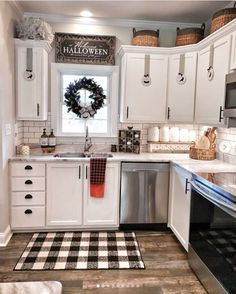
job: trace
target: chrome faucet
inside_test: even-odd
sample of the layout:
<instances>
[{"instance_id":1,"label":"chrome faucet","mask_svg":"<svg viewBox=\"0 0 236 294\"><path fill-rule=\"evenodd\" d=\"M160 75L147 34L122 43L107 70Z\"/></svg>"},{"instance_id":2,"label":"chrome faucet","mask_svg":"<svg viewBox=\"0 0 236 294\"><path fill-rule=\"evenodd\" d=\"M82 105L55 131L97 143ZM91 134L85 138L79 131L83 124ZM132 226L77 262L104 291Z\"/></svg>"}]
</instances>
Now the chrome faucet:
<instances>
[{"instance_id":1,"label":"chrome faucet","mask_svg":"<svg viewBox=\"0 0 236 294\"><path fill-rule=\"evenodd\" d=\"M84 147L84 152L89 152L89 150L92 146L92 142L90 136L89 138L88 126L86 126L86 133Z\"/></svg>"}]
</instances>

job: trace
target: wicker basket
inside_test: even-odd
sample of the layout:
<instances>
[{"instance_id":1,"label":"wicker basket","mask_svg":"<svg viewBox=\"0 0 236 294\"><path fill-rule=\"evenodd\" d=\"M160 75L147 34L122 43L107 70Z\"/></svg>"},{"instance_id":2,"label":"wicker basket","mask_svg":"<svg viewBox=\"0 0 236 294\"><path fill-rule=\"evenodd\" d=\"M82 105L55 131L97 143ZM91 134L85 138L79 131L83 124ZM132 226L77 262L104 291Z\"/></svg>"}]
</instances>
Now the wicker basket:
<instances>
[{"instance_id":1,"label":"wicker basket","mask_svg":"<svg viewBox=\"0 0 236 294\"><path fill-rule=\"evenodd\" d=\"M230 8L226 8L219 11L214 14L212 18L211 26L211 30L210 32L212 33L222 27L229 22L233 20L236 16L236 4L235 2L234 7Z\"/></svg>"},{"instance_id":2,"label":"wicker basket","mask_svg":"<svg viewBox=\"0 0 236 294\"><path fill-rule=\"evenodd\" d=\"M216 153L215 148L207 149L201 149L193 147L190 147L190 150L189 157L193 159L202 160L212 160L216 159Z\"/></svg>"},{"instance_id":3,"label":"wicker basket","mask_svg":"<svg viewBox=\"0 0 236 294\"><path fill-rule=\"evenodd\" d=\"M158 47L159 45L159 30L155 31L151 30L145 30L137 31L135 30L137 29L133 28L133 34L132 45L143 46Z\"/></svg>"},{"instance_id":4,"label":"wicker basket","mask_svg":"<svg viewBox=\"0 0 236 294\"><path fill-rule=\"evenodd\" d=\"M193 44L197 43L203 39L204 37L205 24L202 24L201 28L187 28L181 29L178 27L177 26L176 42L176 46L180 46Z\"/></svg>"}]
</instances>

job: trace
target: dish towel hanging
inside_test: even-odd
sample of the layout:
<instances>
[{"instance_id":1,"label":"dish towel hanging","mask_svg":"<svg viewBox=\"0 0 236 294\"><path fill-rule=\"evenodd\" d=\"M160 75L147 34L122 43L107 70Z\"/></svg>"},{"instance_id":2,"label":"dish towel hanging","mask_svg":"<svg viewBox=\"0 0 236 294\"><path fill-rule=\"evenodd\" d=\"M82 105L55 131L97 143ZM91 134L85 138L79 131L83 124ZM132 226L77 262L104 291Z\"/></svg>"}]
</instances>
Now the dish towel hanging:
<instances>
[{"instance_id":1,"label":"dish towel hanging","mask_svg":"<svg viewBox=\"0 0 236 294\"><path fill-rule=\"evenodd\" d=\"M101 198L104 197L105 185L105 180L106 166L107 158L105 157L91 157L90 160L90 196L93 197Z\"/></svg>"}]
</instances>

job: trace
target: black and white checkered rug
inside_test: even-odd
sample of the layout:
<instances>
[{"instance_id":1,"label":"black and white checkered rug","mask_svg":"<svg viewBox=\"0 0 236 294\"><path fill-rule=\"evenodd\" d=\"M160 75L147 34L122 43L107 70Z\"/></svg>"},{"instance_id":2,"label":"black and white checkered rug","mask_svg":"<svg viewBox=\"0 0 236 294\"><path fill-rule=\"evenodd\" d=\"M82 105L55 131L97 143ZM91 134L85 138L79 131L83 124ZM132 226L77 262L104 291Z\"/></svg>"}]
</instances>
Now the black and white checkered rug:
<instances>
[{"instance_id":1,"label":"black and white checkered rug","mask_svg":"<svg viewBox=\"0 0 236 294\"><path fill-rule=\"evenodd\" d=\"M62 232L48 233L35 233L23 253L14 270L60 270L83 269L143 269L144 265L138 246L135 233L131 232Z\"/></svg>"}]
</instances>

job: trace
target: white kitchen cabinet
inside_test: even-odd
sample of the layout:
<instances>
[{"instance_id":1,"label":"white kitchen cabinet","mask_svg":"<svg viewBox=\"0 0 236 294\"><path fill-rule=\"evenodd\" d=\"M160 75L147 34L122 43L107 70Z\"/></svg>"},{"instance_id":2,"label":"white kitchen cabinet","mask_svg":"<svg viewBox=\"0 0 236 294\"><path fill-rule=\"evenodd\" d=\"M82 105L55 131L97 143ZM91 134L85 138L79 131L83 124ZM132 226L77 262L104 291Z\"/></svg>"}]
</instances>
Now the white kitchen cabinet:
<instances>
[{"instance_id":1,"label":"white kitchen cabinet","mask_svg":"<svg viewBox=\"0 0 236 294\"><path fill-rule=\"evenodd\" d=\"M46 225L51 227L52 226L56 227L77 226L82 225L82 213L83 185L82 164L78 163L48 163L47 166L47 210Z\"/></svg>"},{"instance_id":2,"label":"white kitchen cabinet","mask_svg":"<svg viewBox=\"0 0 236 294\"><path fill-rule=\"evenodd\" d=\"M143 53L125 53L122 57L121 64L122 68L121 75L121 99L120 120L123 122L164 122L166 118L166 101L167 79L168 57L167 55ZM143 82L145 73L148 72L151 81L148 85Z\"/></svg>"},{"instance_id":3,"label":"white kitchen cabinet","mask_svg":"<svg viewBox=\"0 0 236 294\"><path fill-rule=\"evenodd\" d=\"M20 230L27 229L42 229L45 225L45 163L25 162L12 162L11 165L11 228L15 230L20 229Z\"/></svg>"},{"instance_id":4,"label":"white kitchen cabinet","mask_svg":"<svg viewBox=\"0 0 236 294\"><path fill-rule=\"evenodd\" d=\"M168 77L168 83L167 106L167 118L169 122L181 122L179 123L188 122L193 122L194 116L195 87L196 81L197 55L196 51L191 53L179 54L169 56ZM181 64L183 64L183 72L180 73L181 69L180 60L182 61ZM181 78L183 81L182 83Z\"/></svg>"},{"instance_id":5,"label":"white kitchen cabinet","mask_svg":"<svg viewBox=\"0 0 236 294\"><path fill-rule=\"evenodd\" d=\"M188 252L189 233L190 215L190 186L191 174L187 172L181 168L172 164L170 174L170 183L169 198L168 221L168 225L185 249Z\"/></svg>"},{"instance_id":6,"label":"white kitchen cabinet","mask_svg":"<svg viewBox=\"0 0 236 294\"><path fill-rule=\"evenodd\" d=\"M84 225L92 227L108 227L110 226L115 227L119 227L119 216L118 218L119 210L119 163L107 163L106 171L105 186L105 192L103 198L90 197L90 186L89 175L90 171L88 163L84 167L85 180L84 183Z\"/></svg>"},{"instance_id":7,"label":"white kitchen cabinet","mask_svg":"<svg viewBox=\"0 0 236 294\"><path fill-rule=\"evenodd\" d=\"M236 68L236 31L232 33L231 38L232 38L231 43L231 47L230 62L230 70L235 70Z\"/></svg>"},{"instance_id":8,"label":"white kitchen cabinet","mask_svg":"<svg viewBox=\"0 0 236 294\"><path fill-rule=\"evenodd\" d=\"M211 45L201 50L198 54L197 81L196 92L195 119L195 123L205 124L212 125L224 125L223 112L225 93L225 76L229 71L230 54L231 36L229 36L220 39L213 44L213 79L211 80L208 79L208 72L210 56L210 51Z\"/></svg>"},{"instance_id":9,"label":"white kitchen cabinet","mask_svg":"<svg viewBox=\"0 0 236 294\"><path fill-rule=\"evenodd\" d=\"M17 120L47 120L48 95L48 53L51 48L48 42L46 41L25 40L15 39L16 53L16 82L17 112Z\"/></svg>"}]
</instances>

